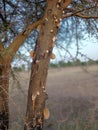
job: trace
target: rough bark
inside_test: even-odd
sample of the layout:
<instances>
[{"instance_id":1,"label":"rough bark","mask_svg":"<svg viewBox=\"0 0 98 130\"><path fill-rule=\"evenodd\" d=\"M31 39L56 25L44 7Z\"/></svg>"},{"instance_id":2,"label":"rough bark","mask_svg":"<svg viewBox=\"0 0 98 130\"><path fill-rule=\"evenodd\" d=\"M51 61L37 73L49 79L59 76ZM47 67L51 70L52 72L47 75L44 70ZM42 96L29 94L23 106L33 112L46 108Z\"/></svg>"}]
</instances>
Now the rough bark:
<instances>
[{"instance_id":1,"label":"rough bark","mask_svg":"<svg viewBox=\"0 0 98 130\"><path fill-rule=\"evenodd\" d=\"M33 23L29 25L28 26L24 31L19 34L18 35L15 39L10 45L8 48L4 48L3 44L1 40L0 38L0 130L8 130L9 124L9 101L8 103L9 97L9 80L10 64L11 62L16 53L16 52L26 39L33 29L34 29L40 24L42 20L40 20L35 23Z\"/></svg>"},{"instance_id":2,"label":"rough bark","mask_svg":"<svg viewBox=\"0 0 98 130\"><path fill-rule=\"evenodd\" d=\"M40 130L41 129L43 125L43 119L44 119L43 115L43 111L45 104L46 95L45 91L46 81L47 74L49 61L53 46L54 46L53 43L55 41L57 32L59 25L61 14L62 10L61 5L62 2L57 0L47 0L48 5L46 11L43 22L40 20L35 23L30 24L24 31L17 35L17 36L13 42L12 42L8 48L4 48L4 47L0 38L0 129L4 130L5 129L7 128L8 130L8 121L9 115L8 100L9 80L9 73L10 67L9 67L12 60L15 55L16 52L23 43L28 36L34 28L36 28L40 23L41 25L41 29L37 43L35 50L34 63L33 61L32 68L30 83L30 86L28 94L28 100L27 115L26 129L29 127L30 129L30 127L39 125ZM34 98L37 100L32 100ZM33 123L32 121L33 119Z\"/></svg>"},{"instance_id":3,"label":"rough bark","mask_svg":"<svg viewBox=\"0 0 98 130\"><path fill-rule=\"evenodd\" d=\"M9 73L10 69L9 65L2 64L1 66L0 64L0 130L7 130L9 125L9 108L8 103L9 105L9 99L8 95L9 91Z\"/></svg>"},{"instance_id":4,"label":"rough bark","mask_svg":"<svg viewBox=\"0 0 98 130\"><path fill-rule=\"evenodd\" d=\"M34 52L35 53L33 58L32 69L31 74L29 87L28 94L27 112L26 115L25 130L42 130L43 128L44 116L45 100L47 99L46 86L46 81L48 69L48 65L50 60L50 58L52 51L54 45L53 45L56 38L57 33L61 16L62 11L61 9L57 7L58 0L49 0L47 3L46 11L45 12L44 19L41 25L41 29L40 30L39 35L36 46Z\"/></svg>"},{"instance_id":5,"label":"rough bark","mask_svg":"<svg viewBox=\"0 0 98 130\"><path fill-rule=\"evenodd\" d=\"M22 31L22 32L18 34L14 40L7 49L8 50L5 50L7 53L6 57L7 55L6 59L8 59L6 61L11 63L12 60L19 48L24 42L31 32L36 28L37 28L38 25L41 24L42 20L42 19L38 21L29 25L28 26L27 28Z\"/></svg>"}]
</instances>

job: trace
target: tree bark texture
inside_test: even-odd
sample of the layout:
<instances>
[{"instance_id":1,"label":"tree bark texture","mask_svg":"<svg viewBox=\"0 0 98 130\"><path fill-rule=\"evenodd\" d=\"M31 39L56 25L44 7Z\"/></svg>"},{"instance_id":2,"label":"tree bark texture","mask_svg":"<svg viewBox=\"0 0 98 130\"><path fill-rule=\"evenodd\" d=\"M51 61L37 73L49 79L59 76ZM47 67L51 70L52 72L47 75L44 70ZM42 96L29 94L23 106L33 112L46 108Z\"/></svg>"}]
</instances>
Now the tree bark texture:
<instances>
[{"instance_id":1,"label":"tree bark texture","mask_svg":"<svg viewBox=\"0 0 98 130\"><path fill-rule=\"evenodd\" d=\"M9 73L10 69L9 65L1 64L0 65L0 130L8 130L9 122L9 95L8 97L9 93L8 95L9 91Z\"/></svg>"},{"instance_id":2,"label":"tree bark texture","mask_svg":"<svg viewBox=\"0 0 98 130\"><path fill-rule=\"evenodd\" d=\"M8 106L9 102L8 104L9 96L9 76L10 68L10 64L12 60L20 46L21 46L28 36L32 31L34 29L43 21L41 20L38 21L29 25L28 26L27 28L17 35L17 36L13 41L8 48L4 48L3 44L0 38L0 130L8 130L9 124L9 104Z\"/></svg>"},{"instance_id":3,"label":"tree bark texture","mask_svg":"<svg viewBox=\"0 0 98 130\"><path fill-rule=\"evenodd\" d=\"M25 126L24 130L42 130L43 128L44 116L45 100L47 99L46 86L46 81L48 69L48 67L51 55L56 37L58 29L58 24L60 24L61 15L63 10L57 7L58 1L59 0L49 0L48 2L47 0L47 5L43 20L42 25L41 23L41 28L39 32L39 35L34 52L34 57L32 65L31 75L30 80L28 94L28 101L27 106L26 119Z\"/></svg>"}]
</instances>

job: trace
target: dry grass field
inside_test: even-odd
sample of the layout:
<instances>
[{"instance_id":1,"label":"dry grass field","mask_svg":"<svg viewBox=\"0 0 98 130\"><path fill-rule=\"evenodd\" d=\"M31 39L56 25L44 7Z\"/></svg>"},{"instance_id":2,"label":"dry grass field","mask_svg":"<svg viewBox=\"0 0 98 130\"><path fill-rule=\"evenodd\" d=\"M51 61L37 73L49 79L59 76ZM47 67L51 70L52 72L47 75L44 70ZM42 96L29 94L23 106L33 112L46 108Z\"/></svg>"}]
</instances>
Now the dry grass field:
<instances>
[{"instance_id":1,"label":"dry grass field","mask_svg":"<svg viewBox=\"0 0 98 130\"><path fill-rule=\"evenodd\" d=\"M47 81L47 91L49 98L46 104L50 111L51 115L50 114L50 119L45 121L45 130L98 130L98 66L94 66L80 67L71 67L61 68L49 69L49 71ZM13 81L11 77L10 92L10 124L11 130L23 130L23 124L25 119L25 115L26 107L28 85L29 83L30 72L18 72L17 71L16 76L17 81Z\"/></svg>"}]
</instances>

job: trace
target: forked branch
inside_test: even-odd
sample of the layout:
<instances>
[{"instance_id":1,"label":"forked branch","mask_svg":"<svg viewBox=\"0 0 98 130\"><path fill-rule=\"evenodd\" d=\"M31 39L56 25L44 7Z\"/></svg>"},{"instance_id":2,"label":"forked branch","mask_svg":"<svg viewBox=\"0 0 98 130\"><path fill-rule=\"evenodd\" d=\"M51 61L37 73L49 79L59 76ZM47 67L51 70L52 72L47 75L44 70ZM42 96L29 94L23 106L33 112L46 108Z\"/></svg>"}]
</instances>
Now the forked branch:
<instances>
[{"instance_id":1,"label":"forked branch","mask_svg":"<svg viewBox=\"0 0 98 130\"><path fill-rule=\"evenodd\" d=\"M11 61L15 55L19 48L24 42L29 35L32 31L33 30L40 24L41 24L42 20L42 19L38 21L29 25L28 26L27 28L17 35L17 36L14 40L10 45L7 50L8 52L7 60L8 58L10 61L11 63Z\"/></svg>"}]
</instances>

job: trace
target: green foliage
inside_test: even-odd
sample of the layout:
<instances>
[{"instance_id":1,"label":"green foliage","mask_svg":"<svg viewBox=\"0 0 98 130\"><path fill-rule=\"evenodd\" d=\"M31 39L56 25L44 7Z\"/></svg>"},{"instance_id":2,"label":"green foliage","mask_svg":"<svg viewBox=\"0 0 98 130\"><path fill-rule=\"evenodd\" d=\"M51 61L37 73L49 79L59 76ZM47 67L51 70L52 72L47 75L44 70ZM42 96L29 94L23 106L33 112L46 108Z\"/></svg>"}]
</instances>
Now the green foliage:
<instances>
[{"instance_id":1,"label":"green foliage","mask_svg":"<svg viewBox=\"0 0 98 130\"><path fill-rule=\"evenodd\" d=\"M18 72L22 71L22 68L20 67L13 67L13 70L17 72L20 71Z\"/></svg>"},{"instance_id":2,"label":"green foliage","mask_svg":"<svg viewBox=\"0 0 98 130\"><path fill-rule=\"evenodd\" d=\"M82 66L91 65L98 64L98 60L92 61L94 60L82 61L78 59L75 61L67 61L69 62L60 61L57 63L50 63L50 67L55 67L53 68L58 67L63 67L76 66Z\"/></svg>"},{"instance_id":3,"label":"green foliage","mask_svg":"<svg viewBox=\"0 0 98 130\"><path fill-rule=\"evenodd\" d=\"M50 63L50 67L56 68L57 66L58 68L58 64L54 63Z\"/></svg>"},{"instance_id":4,"label":"green foliage","mask_svg":"<svg viewBox=\"0 0 98 130\"><path fill-rule=\"evenodd\" d=\"M86 62L81 62L81 65L84 66L86 65Z\"/></svg>"},{"instance_id":5,"label":"green foliage","mask_svg":"<svg viewBox=\"0 0 98 130\"><path fill-rule=\"evenodd\" d=\"M96 60L95 63L98 64L98 60Z\"/></svg>"},{"instance_id":6,"label":"green foliage","mask_svg":"<svg viewBox=\"0 0 98 130\"><path fill-rule=\"evenodd\" d=\"M73 66L73 62L69 61L68 61L66 65L69 66Z\"/></svg>"},{"instance_id":7,"label":"green foliage","mask_svg":"<svg viewBox=\"0 0 98 130\"><path fill-rule=\"evenodd\" d=\"M13 67L13 70L17 72L24 71L25 71L25 64L21 64L23 65L20 67L16 66L18 67L14 66L16 67Z\"/></svg>"},{"instance_id":8,"label":"green foliage","mask_svg":"<svg viewBox=\"0 0 98 130\"><path fill-rule=\"evenodd\" d=\"M58 63L60 67L65 67L66 65L67 64L63 61L59 61L59 63Z\"/></svg>"}]
</instances>

